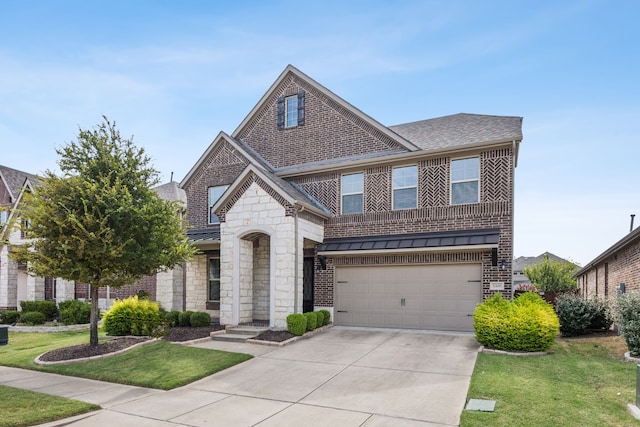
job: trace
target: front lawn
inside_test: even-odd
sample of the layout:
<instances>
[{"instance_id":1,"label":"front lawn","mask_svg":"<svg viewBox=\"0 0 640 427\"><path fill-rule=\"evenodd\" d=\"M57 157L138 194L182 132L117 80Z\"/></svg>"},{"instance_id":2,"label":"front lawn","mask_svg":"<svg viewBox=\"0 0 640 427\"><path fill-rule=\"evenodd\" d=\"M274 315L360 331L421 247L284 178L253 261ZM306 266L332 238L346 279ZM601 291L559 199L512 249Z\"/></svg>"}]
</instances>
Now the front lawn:
<instances>
[{"instance_id":1,"label":"front lawn","mask_svg":"<svg viewBox=\"0 0 640 427\"><path fill-rule=\"evenodd\" d=\"M100 409L98 405L91 404L60 397L0 385L0 427L12 427L29 426L74 416Z\"/></svg>"},{"instance_id":2,"label":"front lawn","mask_svg":"<svg viewBox=\"0 0 640 427\"><path fill-rule=\"evenodd\" d=\"M0 365L37 370L119 383L167 390L184 385L249 359L250 355L182 346L165 341L160 341L135 348L120 355L98 360L61 365L39 366L32 362L37 356L52 349L79 344L89 343L88 332L36 333L26 333L10 332L9 337L9 345L0 347Z\"/></svg>"},{"instance_id":3,"label":"front lawn","mask_svg":"<svg viewBox=\"0 0 640 427\"><path fill-rule=\"evenodd\" d=\"M511 426L639 426L640 422L631 416L626 407L627 403L635 403L636 364L621 360L626 347L620 337L611 335L568 339L558 339L551 349L551 354L544 356L513 356L479 353L472 379L468 398L496 400L496 405L494 413L463 411L461 418L461 427L490 426Z\"/></svg>"}]
</instances>

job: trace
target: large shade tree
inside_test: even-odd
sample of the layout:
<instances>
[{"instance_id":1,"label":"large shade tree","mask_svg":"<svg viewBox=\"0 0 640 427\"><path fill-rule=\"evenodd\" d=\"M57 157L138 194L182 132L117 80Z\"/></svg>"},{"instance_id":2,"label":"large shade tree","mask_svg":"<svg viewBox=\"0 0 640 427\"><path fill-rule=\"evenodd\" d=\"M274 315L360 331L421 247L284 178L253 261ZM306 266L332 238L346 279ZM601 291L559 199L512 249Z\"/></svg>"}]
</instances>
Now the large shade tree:
<instances>
[{"instance_id":1,"label":"large shade tree","mask_svg":"<svg viewBox=\"0 0 640 427\"><path fill-rule=\"evenodd\" d=\"M182 210L177 202L164 200L151 188L158 183L158 172L152 167L144 149L135 147L131 138L123 139L114 124L105 117L103 122L91 130L79 130L78 139L56 150L61 176L46 170L34 192L26 195L20 217L30 225L25 231L29 243L14 250L13 257L20 262L26 263L28 271L32 275L57 277L90 285L91 306L90 345L97 346L99 313L98 302L99 289L108 286L117 288L134 283L143 277L187 261L195 252L185 238L185 225L178 214Z\"/></svg>"}]
</instances>

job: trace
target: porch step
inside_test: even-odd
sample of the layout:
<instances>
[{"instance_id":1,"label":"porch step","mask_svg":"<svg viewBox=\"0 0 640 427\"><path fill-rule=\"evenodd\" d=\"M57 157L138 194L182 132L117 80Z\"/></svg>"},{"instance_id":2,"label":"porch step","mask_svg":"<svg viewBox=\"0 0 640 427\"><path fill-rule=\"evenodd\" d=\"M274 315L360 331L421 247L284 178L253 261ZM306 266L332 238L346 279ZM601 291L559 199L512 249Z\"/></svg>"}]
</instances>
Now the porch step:
<instances>
[{"instance_id":1,"label":"porch step","mask_svg":"<svg viewBox=\"0 0 640 427\"><path fill-rule=\"evenodd\" d=\"M235 342L244 342L249 339L250 339L269 329L264 327L246 326L240 326L242 327L231 328L227 329L225 334L219 334L212 336L212 340L218 341Z\"/></svg>"}]
</instances>

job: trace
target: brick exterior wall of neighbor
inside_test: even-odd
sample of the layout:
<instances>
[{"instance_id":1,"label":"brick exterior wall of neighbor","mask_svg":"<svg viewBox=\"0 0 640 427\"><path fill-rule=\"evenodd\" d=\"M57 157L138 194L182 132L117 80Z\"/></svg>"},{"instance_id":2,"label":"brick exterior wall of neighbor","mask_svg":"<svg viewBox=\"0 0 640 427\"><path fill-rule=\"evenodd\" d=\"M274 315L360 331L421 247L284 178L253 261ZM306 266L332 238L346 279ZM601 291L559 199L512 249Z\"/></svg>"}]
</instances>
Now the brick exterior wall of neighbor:
<instances>
[{"instance_id":1,"label":"brick exterior wall of neighbor","mask_svg":"<svg viewBox=\"0 0 640 427\"><path fill-rule=\"evenodd\" d=\"M578 287L582 292L585 297L615 298L617 286L621 283L625 283L626 292L640 292L640 239L634 243L622 248L578 277Z\"/></svg>"}]
</instances>

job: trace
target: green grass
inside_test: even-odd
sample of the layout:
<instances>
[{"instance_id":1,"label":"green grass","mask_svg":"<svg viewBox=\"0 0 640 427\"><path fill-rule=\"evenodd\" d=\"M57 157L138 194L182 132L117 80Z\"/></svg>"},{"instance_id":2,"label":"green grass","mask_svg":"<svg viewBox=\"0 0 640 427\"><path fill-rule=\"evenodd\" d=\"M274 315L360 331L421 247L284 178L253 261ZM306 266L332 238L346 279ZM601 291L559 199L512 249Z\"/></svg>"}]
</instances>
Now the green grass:
<instances>
[{"instance_id":1,"label":"green grass","mask_svg":"<svg viewBox=\"0 0 640 427\"><path fill-rule=\"evenodd\" d=\"M98 405L91 404L60 397L4 386L0 386L0 427L13 427L28 426L57 420L81 414L100 409Z\"/></svg>"},{"instance_id":2,"label":"green grass","mask_svg":"<svg viewBox=\"0 0 640 427\"><path fill-rule=\"evenodd\" d=\"M249 359L250 355L183 346L161 341L138 347L119 355L99 360L60 365L39 366L32 362L37 356L52 349L79 344L88 343L88 332L40 333L19 333L9 333L9 345L0 347L0 365L18 367L119 383L167 390L184 385Z\"/></svg>"},{"instance_id":3,"label":"green grass","mask_svg":"<svg viewBox=\"0 0 640 427\"><path fill-rule=\"evenodd\" d=\"M488 426L603 426L639 426L639 422L629 414L626 404L635 402L636 364L622 361L612 357L609 347L611 340L603 341L596 339L559 339L551 350L551 354L539 357L531 356L522 357L479 353L472 378L468 398L496 400L495 413L464 411L461 416L461 427Z\"/></svg>"}]
</instances>

